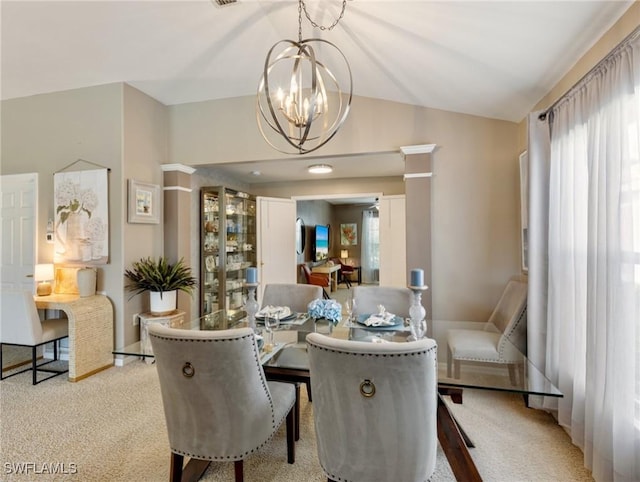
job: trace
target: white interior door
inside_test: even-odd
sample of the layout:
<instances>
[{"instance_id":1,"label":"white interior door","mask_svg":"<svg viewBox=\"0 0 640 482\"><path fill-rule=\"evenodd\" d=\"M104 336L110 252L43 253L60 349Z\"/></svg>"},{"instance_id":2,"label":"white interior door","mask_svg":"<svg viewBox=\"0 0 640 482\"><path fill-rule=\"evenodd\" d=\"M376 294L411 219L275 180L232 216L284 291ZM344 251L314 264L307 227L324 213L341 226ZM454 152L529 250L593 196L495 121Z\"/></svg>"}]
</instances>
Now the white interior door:
<instances>
[{"instance_id":1,"label":"white interior door","mask_svg":"<svg viewBox=\"0 0 640 482\"><path fill-rule=\"evenodd\" d=\"M382 196L379 200L379 225L380 255L380 276L379 281L381 286L391 286L406 287L407 283L406 250L406 232L405 195L396 195L394 196Z\"/></svg>"},{"instance_id":2,"label":"white interior door","mask_svg":"<svg viewBox=\"0 0 640 482\"><path fill-rule=\"evenodd\" d=\"M257 261L259 280L259 301L262 301L262 293L265 285L269 283L297 283L296 268L296 250L295 246L296 236L296 201L289 199L262 197L257 197L257 214L258 218L257 241Z\"/></svg>"},{"instance_id":3,"label":"white interior door","mask_svg":"<svg viewBox=\"0 0 640 482\"><path fill-rule=\"evenodd\" d=\"M2 289L21 289L33 292L34 288L33 275L36 256L36 217L38 178L36 173L9 175L0 176L0 214L2 230L0 241L0 249L2 260L0 271Z\"/></svg>"}]
</instances>

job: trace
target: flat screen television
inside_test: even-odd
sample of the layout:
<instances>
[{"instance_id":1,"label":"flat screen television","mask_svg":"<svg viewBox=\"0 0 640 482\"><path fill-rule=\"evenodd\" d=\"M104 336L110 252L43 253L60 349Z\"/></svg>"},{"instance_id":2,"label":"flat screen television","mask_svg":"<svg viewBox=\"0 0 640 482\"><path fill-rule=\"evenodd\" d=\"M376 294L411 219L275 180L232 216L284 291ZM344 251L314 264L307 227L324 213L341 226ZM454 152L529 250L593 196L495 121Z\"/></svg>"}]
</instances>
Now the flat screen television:
<instances>
[{"instance_id":1,"label":"flat screen television","mask_svg":"<svg viewBox=\"0 0 640 482\"><path fill-rule=\"evenodd\" d=\"M328 259L329 245L329 225L315 225L314 232L314 261L320 261Z\"/></svg>"}]
</instances>

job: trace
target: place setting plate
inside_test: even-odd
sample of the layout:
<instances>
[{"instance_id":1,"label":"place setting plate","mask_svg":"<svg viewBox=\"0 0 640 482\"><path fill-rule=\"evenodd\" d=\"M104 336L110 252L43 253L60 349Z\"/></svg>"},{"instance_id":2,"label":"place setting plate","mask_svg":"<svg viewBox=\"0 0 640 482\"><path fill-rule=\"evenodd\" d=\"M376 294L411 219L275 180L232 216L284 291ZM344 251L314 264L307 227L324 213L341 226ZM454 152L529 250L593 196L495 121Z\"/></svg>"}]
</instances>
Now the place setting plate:
<instances>
[{"instance_id":1,"label":"place setting plate","mask_svg":"<svg viewBox=\"0 0 640 482\"><path fill-rule=\"evenodd\" d=\"M297 314L292 312L289 307L273 307L276 308L280 308L279 315L279 319L281 323L297 319ZM264 322L265 318L265 314L259 311L255 316L255 319L258 321Z\"/></svg>"},{"instance_id":2,"label":"place setting plate","mask_svg":"<svg viewBox=\"0 0 640 482\"><path fill-rule=\"evenodd\" d=\"M396 331L404 329L404 321L401 317L396 315L391 319L389 324L379 325L367 325L365 320L368 320L371 315L369 314L362 314L357 317L355 327L369 330L392 331Z\"/></svg>"}]
</instances>

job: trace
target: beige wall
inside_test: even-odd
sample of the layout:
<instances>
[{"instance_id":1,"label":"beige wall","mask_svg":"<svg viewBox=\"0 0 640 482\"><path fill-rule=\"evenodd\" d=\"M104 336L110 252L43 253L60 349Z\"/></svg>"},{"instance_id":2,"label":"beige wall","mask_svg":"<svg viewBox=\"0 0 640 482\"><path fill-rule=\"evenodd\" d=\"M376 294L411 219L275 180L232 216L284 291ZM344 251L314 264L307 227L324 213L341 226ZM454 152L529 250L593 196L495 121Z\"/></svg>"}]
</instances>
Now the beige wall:
<instances>
[{"instance_id":1,"label":"beige wall","mask_svg":"<svg viewBox=\"0 0 640 482\"><path fill-rule=\"evenodd\" d=\"M433 318L483 320L487 318L508 278L520 273L519 242L518 126L514 123L366 98L355 98L349 119L343 128L322 151L322 155L398 150L400 146L430 143L439 145L432 157L434 177L432 185L433 259ZM283 157L265 144L255 126L254 97L171 106L171 155L174 161L190 165L244 161ZM369 179L362 178L337 181L319 181L300 183L254 184L249 191L253 194L278 197L381 192L388 195L405 193L402 178ZM362 164L362 172L366 173L366 156L358 156L354 161ZM423 211L427 206L407 206L407 210ZM232 118L224 119L225 112L232 112Z\"/></svg>"},{"instance_id":2,"label":"beige wall","mask_svg":"<svg viewBox=\"0 0 640 482\"><path fill-rule=\"evenodd\" d=\"M269 146L263 139L257 127L254 95L219 100L171 106L171 134L170 143L171 155L174 161L194 166L251 160L280 159L283 155ZM354 97L350 114L342 128L331 141L320 150L323 156L396 150L401 145L424 142L425 131L422 126L410 124L413 114L421 109L405 104L382 101L361 97Z\"/></svg>"},{"instance_id":3,"label":"beige wall","mask_svg":"<svg viewBox=\"0 0 640 482\"><path fill-rule=\"evenodd\" d=\"M37 262L53 262L53 244L46 243L44 236L48 219L54 219L53 186L53 174L80 158L109 168L109 264L99 267L98 290L106 293L113 302L117 319L122 317L122 230L121 213L123 209L122 168L121 158L122 154L122 84L112 84L102 86L54 93L4 101L2 107L1 174L11 174L35 172L39 173L38 240ZM90 168L94 166L79 163L71 169Z\"/></svg>"},{"instance_id":4,"label":"beige wall","mask_svg":"<svg viewBox=\"0 0 640 482\"><path fill-rule=\"evenodd\" d=\"M1 174L39 172L38 232L44 237L47 219L54 219L53 194L53 174L79 158L109 168L109 264L99 266L98 289L110 298L114 306L116 345L133 342L138 337L138 328L133 326L131 314L149 308L145 295L128 301L129 294L124 291L124 269L133 260L143 256L157 256L162 254L162 225L132 225L127 223L127 179L133 178L162 185L162 174L159 166L167 160L168 119L166 107L142 93L124 84L111 84L100 86L2 101L2 127ZM38 239L38 262L50 262L53 258L53 245ZM73 169L92 167L81 163Z\"/></svg>"},{"instance_id":5,"label":"beige wall","mask_svg":"<svg viewBox=\"0 0 640 482\"><path fill-rule=\"evenodd\" d=\"M118 241L122 244L123 261L121 273L134 261L147 256L158 257L164 254L163 231L163 216L161 215L159 224L131 224L127 222L128 210L128 181L132 179L163 186L163 174L160 166L168 162L168 148L167 143L169 123L168 108L140 91L125 84L123 88L124 99L122 104L123 126L123 173L120 182L122 186L122 201L123 209L118 213L122 223L123 237ZM136 340L139 332L139 327L133 325L133 314L148 311L149 307L149 295L145 293L129 300L131 293L125 292L122 330L118 330L116 336L116 345L120 346L128 344ZM158 198L161 203L164 197L161 191Z\"/></svg>"}]
</instances>

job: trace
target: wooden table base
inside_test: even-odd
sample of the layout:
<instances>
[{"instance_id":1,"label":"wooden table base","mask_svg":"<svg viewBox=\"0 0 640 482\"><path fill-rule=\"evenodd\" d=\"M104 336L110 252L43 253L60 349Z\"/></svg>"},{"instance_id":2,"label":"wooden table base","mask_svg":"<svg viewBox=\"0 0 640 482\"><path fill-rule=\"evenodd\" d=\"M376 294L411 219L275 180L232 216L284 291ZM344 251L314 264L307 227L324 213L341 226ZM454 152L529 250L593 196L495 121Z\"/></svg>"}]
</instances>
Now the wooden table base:
<instances>
[{"instance_id":1,"label":"wooden table base","mask_svg":"<svg viewBox=\"0 0 640 482\"><path fill-rule=\"evenodd\" d=\"M443 399L443 395L438 393L437 420L438 439L457 481L464 482L480 482L482 479L468 450L468 447L473 447L472 442L460 427L452 414Z\"/></svg>"}]
</instances>

